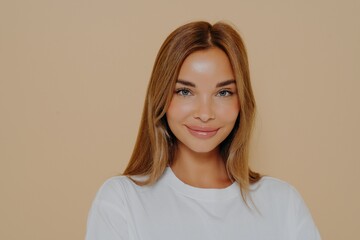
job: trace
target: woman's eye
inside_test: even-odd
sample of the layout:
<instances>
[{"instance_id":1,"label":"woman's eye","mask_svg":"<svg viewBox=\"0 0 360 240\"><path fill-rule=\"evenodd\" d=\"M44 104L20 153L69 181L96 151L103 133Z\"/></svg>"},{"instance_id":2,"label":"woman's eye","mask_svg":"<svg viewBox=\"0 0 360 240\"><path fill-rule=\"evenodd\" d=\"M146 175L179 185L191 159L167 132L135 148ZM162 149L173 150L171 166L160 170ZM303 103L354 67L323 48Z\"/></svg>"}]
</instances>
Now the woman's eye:
<instances>
[{"instance_id":1,"label":"woman's eye","mask_svg":"<svg viewBox=\"0 0 360 240\"><path fill-rule=\"evenodd\" d=\"M191 91L188 89L180 89L176 90L176 93L181 96L190 96L191 95Z\"/></svg>"},{"instance_id":2,"label":"woman's eye","mask_svg":"<svg viewBox=\"0 0 360 240\"><path fill-rule=\"evenodd\" d=\"M222 90L220 91L219 91L217 95L221 97L225 97L230 96L233 94L231 91L226 90Z\"/></svg>"}]
</instances>

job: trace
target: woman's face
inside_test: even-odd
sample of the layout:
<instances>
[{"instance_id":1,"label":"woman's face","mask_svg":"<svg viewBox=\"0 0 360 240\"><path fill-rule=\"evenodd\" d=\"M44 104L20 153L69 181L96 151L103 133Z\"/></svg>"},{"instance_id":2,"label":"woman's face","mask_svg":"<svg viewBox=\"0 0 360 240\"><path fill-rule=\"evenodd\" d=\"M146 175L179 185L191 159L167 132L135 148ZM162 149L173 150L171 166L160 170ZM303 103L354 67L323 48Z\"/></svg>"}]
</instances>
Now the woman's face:
<instances>
[{"instance_id":1,"label":"woman's face","mask_svg":"<svg viewBox=\"0 0 360 240\"><path fill-rule=\"evenodd\" d=\"M218 48L211 48L206 50L196 51L188 56L181 67L177 82L171 102L166 114L169 127L177 139L179 149L185 147L195 152L202 153L210 152L217 148L222 141L229 135L233 128L239 113L239 103L235 79L229 60L226 54Z\"/></svg>"}]
</instances>

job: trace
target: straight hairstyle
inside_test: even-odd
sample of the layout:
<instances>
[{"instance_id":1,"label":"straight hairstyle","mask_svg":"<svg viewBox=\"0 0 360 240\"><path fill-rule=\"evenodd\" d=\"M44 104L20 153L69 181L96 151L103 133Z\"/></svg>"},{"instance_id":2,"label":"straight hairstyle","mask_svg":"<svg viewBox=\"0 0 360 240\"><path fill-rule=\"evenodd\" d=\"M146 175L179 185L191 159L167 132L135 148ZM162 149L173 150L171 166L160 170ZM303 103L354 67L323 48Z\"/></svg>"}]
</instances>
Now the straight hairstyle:
<instances>
[{"instance_id":1,"label":"straight hairstyle","mask_svg":"<svg viewBox=\"0 0 360 240\"><path fill-rule=\"evenodd\" d=\"M230 178L239 184L242 197L245 202L249 191L249 186L261 179L260 174L252 171L248 166L250 138L254 122L256 105L250 81L249 65L246 51L243 41L237 31L227 23L219 22L213 25L203 20L186 24L178 28L169 35L161 47L156 58L148 87L137 140L130 160L123 174L129 177L137 175L144 175L149 176L145 181L132 180L139 185L150 185L156 182L164 172L166 167L172 163L177 147L176 139L169 128L166 119L166 113L173 95L176 83L182 63L191 53L212 48L218 48L225 52L230 61L235 78L240 106L240 111L233 129L229 135L220 145L220 152Z\"/></svg>"}]
</instances>

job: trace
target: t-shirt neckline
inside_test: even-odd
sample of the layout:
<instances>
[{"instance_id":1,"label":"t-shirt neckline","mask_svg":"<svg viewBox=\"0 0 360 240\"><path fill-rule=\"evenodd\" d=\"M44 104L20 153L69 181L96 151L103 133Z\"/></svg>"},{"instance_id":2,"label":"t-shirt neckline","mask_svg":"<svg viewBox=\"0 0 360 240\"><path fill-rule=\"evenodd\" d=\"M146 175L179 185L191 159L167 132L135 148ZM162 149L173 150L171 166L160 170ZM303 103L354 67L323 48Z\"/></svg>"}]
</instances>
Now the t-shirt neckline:
<instances>
[{"instance_id":1,"label":"t-shirt neckline","mask_svg":"<svg viewBox=\"0 0 360 240\"><path fill-rule=\"evenodd\" d=\"M235 181L229 186L225 188L201 188L192 186L185 183L178 178L174 173L171 168L172 167L167 166L162 177L160 181L162 181L169 185L176 191L188 197L200 200L208 201L212 201L223 200L240 196L240 188L236 181Z\"/></svg>"}]
</instances>

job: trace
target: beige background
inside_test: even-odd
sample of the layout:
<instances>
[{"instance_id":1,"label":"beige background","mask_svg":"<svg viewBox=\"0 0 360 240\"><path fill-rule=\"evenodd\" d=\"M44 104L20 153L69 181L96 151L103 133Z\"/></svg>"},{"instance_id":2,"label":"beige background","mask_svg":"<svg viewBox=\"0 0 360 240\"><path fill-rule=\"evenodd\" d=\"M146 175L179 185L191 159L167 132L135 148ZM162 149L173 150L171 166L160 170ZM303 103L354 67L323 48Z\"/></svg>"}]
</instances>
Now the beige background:
<instances>
[{"instance_id":1,"label":"beige background","mask_svg":"<svg viewBox=\"0 0 360 240\"><path fill-rule=\"evenodd\" d=\"M122 170L130 156L137 132L146 88L156 53L166 36L175 28L191 20L228 20L237 26L244 38L249 52L253 85L258 104L258 116L252 155L252 164L256 170L282 179L294 185L302 193L325 240L359 239L360 193L359 139L360 133L359 83L360 77L360 5L358 0L336 1L323 0L311 1L198 1L192 0L170 1L110 1L0 0L0 189L1 193L0 216L0 239L32 239L37 240L84 239L87 214L94 195L104 180Z\"/></svg>"}]
</instances>

